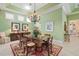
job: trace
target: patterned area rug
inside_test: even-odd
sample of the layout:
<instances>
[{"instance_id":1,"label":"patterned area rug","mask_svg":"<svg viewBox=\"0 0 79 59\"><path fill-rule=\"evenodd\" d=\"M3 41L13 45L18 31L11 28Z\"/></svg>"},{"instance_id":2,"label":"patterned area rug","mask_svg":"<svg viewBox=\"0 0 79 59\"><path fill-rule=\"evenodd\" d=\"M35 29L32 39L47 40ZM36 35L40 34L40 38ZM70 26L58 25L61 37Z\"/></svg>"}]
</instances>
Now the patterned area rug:
<instances>
[{"instance_id":1,"label":"patterned area rug","mask_svg":"<svg viewBox=\"0 0 79 59\"><path fill-rule=\"evenodd\" d=\"M14 44L10 44L10 46L15 57L16 56L26 56L26 53L24 53L22 48L20 48L18 43L12 43ZM58 45L54 44L53 43L52 52L51 56L58 56L58 55L62 49L62 47ZM33 53L29 53L29 56L47 56L48 55L47 51L45 51L39 52L37 51ZM26 50L26 52L27 52L27 51Z\"/></svg>"}]
</instances>

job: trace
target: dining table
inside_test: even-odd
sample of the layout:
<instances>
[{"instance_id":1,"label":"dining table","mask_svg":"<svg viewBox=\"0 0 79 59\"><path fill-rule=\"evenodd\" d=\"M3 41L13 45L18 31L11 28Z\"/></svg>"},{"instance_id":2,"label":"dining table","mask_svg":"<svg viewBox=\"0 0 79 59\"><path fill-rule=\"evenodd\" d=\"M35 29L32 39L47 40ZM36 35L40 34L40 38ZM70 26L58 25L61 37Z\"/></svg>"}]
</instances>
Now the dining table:
<instances>
[{"instance_id":1,"label":"dining table","mask_svg":"<svg viewBox=\"0 0 79 59\"><path fill-rule=\"evenodd\" d=\"M29 53L29 49L35 48L34 49L35 52L37 50L35 49L40 46L41 47L43 47L41 45L46 42L43 41L47 38L43 39L41 39L37 37L34 37L26 35L27 36L22 36L25 38L29 39L30 37L31 41L29 41L25 44L27 45L24 45L24 52L27 51L26 55L30 54ZM49 47L49 45L46 49L48 53L48 56L50 56ZM36 47L36 46L37 46L38 47ZM43 48L41 48L41 49L42 49Z\"/></svg>"}]
</instances>

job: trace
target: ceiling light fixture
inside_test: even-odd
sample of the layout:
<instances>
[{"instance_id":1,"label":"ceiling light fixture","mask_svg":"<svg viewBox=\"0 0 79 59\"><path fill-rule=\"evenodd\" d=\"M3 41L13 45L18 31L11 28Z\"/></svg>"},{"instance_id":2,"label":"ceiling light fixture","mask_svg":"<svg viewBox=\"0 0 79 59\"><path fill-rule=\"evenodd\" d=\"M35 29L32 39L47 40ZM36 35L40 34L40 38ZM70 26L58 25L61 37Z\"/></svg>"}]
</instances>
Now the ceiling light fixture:
<instances>
[{"instance_id":1,"label":"ceiling light fixture","mask_svg":"<svg viewBox=\"0 0 79 59\"><path fill-rule=\"evenodd\" d=\"M30 10L31 9L30 6L25 6L26 11L27 10Z\"/></svg>"},{"instance_id":2,"label":"ceiling light fixture","mask_svg":"<svg viewBox=\"0 0 79 59\"><path fill-rule=\"evenodd\" d=\"M29 17L31 21L32 22L36 23L37 22L40 20L40 16L38 15L35 9L36 9L36 4L34 2L34 10L33 14Z\"/></svg>"}]
</instances>

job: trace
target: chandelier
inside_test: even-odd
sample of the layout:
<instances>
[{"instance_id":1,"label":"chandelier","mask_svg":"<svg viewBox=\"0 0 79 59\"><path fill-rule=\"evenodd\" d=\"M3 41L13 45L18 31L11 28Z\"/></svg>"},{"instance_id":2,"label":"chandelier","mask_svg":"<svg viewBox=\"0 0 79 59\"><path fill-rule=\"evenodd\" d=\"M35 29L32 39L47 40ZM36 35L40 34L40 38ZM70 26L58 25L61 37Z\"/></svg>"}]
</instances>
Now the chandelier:
<instances>
[{"instance_id":1,"label":"chandelier","mask_svg":"<svg viewBox=\"0 0 79 59\"><path fill-rule=\"evenodd\" d=\"M33 14L29 17L31 21L32 22L37 23L35 22L39 22L40 18L40 17L37 13L35 9L36 9L36 6L34 2L34 10Z\"/></svg>"}]
</instances>

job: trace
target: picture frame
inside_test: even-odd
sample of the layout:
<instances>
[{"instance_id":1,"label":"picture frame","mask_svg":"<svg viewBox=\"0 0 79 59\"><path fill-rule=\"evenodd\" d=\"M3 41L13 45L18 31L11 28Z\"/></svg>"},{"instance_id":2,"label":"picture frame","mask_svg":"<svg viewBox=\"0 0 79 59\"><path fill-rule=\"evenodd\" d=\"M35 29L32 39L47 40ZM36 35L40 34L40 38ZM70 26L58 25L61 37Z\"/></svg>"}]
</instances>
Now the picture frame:
<instances>
[{"instance_id":1,"label":"picture frame","mask_svg":"<svg viewBox=\"0 0 79 59\"><path fill-rule=\"evenodd\" d=\"M53 31L53 22L49 21L46 23L45 29L46 27L46 31Z\"/></svg>"},{"instance_id":2,"label":"picture frame","mask_svg":"<svg viewBox=\"0 0 79 59\"><path fill-rule=\"evenodd\" d=\"M22 26L22 31L28 31L27 26L28 28L28 24L27 23L23 23Z\"/></svg>"},{"instance_id":3,"label":"picture frame","mask_svg":"<svg viewBox=\"0 0 79 59\"><path fill-rule=\"evenodd\" d=\"M20 31L20 23L12 22L11 25L11 31Z\"/></svg>"}]
</instances>

